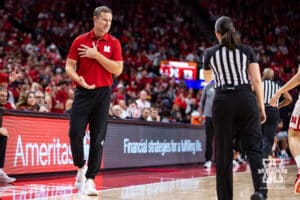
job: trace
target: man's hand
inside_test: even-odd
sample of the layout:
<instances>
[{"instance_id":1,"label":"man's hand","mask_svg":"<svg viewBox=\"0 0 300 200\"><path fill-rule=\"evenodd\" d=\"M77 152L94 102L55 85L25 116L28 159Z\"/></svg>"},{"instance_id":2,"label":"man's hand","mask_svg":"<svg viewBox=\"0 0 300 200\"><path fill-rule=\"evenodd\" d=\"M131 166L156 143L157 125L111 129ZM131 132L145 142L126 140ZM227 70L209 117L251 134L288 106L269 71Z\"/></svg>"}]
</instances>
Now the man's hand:
<instances>
[{"instance_id":1,"label":"man's hand","mask_svg":"<svg viewBox=\"0 0 300 200\"><path fill-rule=\"evenodd\" d=\"M261 124L265 123L266 119L267 119L266 114L264 108L261 112L260 110L260 118Z\"/></svg>"},{"instance_id":2,"label":"man's hand","mask_svg":"<svg viewBox=\"0 0 300 200\"><path fill-rule=\"evenodd\" d=\"M0 130L0 134L4 136L8 136L8 132L6 128L1 127Z\"/></svg>"},{"instance_id":3,"label":"man's hand","mask_svg":"<svg viewBox=\"0 0 300 200\"><path fill-rule=\"evenodd\" d=\"M95 59L97 56L99 52L98 51L96 46L94 42L92 43L93 47L92 48L87 46L83 44L82 43L80 48L78 48L80 57L85 57Z\"/></svg>"},{"instance_id":4,"label":"man's hand","mask_svg":"<svg viewBox=\"0 0 300 200\"><path fill-rule=\"evenodd\" d=\"M80 84L83 88L88 89L95 89L95 84L90 85L86 83L85 79L81 76L78 76L81 78L77 81L79 85Z\"/></svg>"}]
</instances>

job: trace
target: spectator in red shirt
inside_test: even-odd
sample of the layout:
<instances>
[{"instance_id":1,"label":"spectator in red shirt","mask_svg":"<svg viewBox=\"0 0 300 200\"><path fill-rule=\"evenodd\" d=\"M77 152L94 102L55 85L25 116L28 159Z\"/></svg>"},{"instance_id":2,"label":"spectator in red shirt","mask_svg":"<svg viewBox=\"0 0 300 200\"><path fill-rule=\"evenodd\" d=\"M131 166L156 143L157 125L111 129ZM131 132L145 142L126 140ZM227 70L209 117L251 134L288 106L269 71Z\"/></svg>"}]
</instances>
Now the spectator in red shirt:
<instances>
[{"instance_id":1,"label":"spectator in red shirt","mask_svg":"<svg viewBox=\"0 0 300 200\"><path fill-rule=\"evenodd\" d=\"M7 87L7 83L10 82L15 82L13 81L18 80L22 79L23 75L21 74L16 73L16 72L14 69L10 74L2 73L0 71L0 85L5 86Z\"/></svg>"},{"instance_id":2,"label":"spectator in red shirt","mask_svg":"<svg viewBox=\"0 0 300 200\"><path fill-rule=\"evenodd\" d=\"M112 102L114 105L118 104L119 101L122 100L126 101L125 87L124 86L122 83L119 83L117 86L117 91L113 92L111 96Z\"/></svg>"},{"instance_id":3,"label":"spectator in red shirt","mask_svg":"<svg viewBox=\"0 0 300 200\"><path fill-rule=\"evenodd\" d=\"M52 97L52 105L51 112L58 113L64 113L65 111L65 105L68 98L68 88L69 83L66 81L59 81L57 88L57 89Z\"/></svg>"},{"instance_id":4,"label":"spectator in red shirt","mask_svg":"<svg viewBox=\"0 0 300 200\"><path fill-rule=\"evenodd\" d=\"M177 95L174 101L174 105L175 104L179 106L181 110L185 111L186 107L187 107L186 100L186 99L183 92L179 92L178 97Z\"/></svg>"}]
</instances>

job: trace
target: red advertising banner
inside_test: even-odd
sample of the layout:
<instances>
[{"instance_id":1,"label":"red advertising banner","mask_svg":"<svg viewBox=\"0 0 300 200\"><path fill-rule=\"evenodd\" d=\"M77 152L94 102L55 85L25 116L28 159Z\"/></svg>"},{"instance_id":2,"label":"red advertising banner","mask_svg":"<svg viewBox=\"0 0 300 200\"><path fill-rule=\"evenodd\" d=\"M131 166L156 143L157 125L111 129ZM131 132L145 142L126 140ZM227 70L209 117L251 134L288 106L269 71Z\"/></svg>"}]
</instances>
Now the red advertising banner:
<instances>
[{"instance_id":1,"label":"red advertising banner","mask_svg":"<svg viewBox=\"0 0 300 200\"><path fill-rule=\"evenodd\" d=\"M3 127L7 128L9 133L6 152L5 171L9 174L17 174L36 173L45 172L66 171L77 170L73 165L71 150L69 143L68 131L69 123L68 119L55 119L19 116L13 116L3 115Z\"/></svg>"},{"instance_id":2,"label":"red advertising banner","mask_svg":"<svg viewBox=\"0 0 300 200\"><path fill-rule=\"evenodd\" d=\"M183 124L147 123L138 121L124 120L109 120L101 165L101 169L108 169L151 166L155 166L204 162L205 136L204 128L200 126L192 126ZM65 116L61 116L47 115L43 113L37 116L35 113L13 112L9 111L2 114L2 124L9 132L7 143L5 162L5 170L9 175L41 173L72 171L77 169L73 165L71 149L69 143L68 128L69 130L69 119ZM90 144L89 130L87 129L83 142L84 150L84 159L87 161Z\"/></svg>"}]
</instances>

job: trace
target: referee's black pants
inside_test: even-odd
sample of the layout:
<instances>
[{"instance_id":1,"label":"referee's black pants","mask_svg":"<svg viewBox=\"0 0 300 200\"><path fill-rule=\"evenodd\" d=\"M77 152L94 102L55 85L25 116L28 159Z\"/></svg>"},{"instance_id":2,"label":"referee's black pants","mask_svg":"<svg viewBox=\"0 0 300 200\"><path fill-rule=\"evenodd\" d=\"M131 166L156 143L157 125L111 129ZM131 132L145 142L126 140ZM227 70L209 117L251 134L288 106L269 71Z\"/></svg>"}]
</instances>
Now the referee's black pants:
<instances>
[{"instance_id":1,"label":"referee's black pants","mask_svg":"<svg viewBox=\"0 0 300 200\"><path fill-rule=\"evenodd\" d=\"M213 141L214 133L212 117L205 117L205 124L206 140L206 146L205 155L206 161L208 161L212 160L213 150Z\"/></svg>"},{"instance_id":2,"label":"referee's black pants","mask_svg":"<svg viewBox=\"0 0 300 200\"><path fill-rule=\"evenodd\" d=\"M230 92L219 92L217 89L213 107L213 117L216 139L216 169L217 191L218 200L232 200L233 196L233 174L232 170L233 148L233 138L238 137L241 141L242 147L247 156L248 156L251 170L254 188L256 192L261 192L266 198L267 194L266 184L263 180L263 174L258 171L263 170L262 149L261 151L262 143L262 138L260 118L256 97L250 88L238 90Z\"/></svg>"},{"instance_id":3,"label":"referee's black pants","mask_svg":"<svg viewBox=\"0 0 300 200\"><path fill-rule=\"evenodd\" d=\"M70 125L69 134L72 153L74 165L80 168L84 166L85 162L84 157L83 140L87 126L89 123L90 137L90 145L88 163L88 169L85 177L94 179L99 170L102 159L103 146L106 134L110 101L111 87L102 87L91 90L89 90L82 88L76 88L72 108L70 119Z\"/></svg>"},{"instance_id":4,"label":"referee's black pants","mask_svg":"<svg viewBox=\"0 0 300 200\"><path fill-rule=\"evenodd\" d=\"M7 136L0 135L0 168L4 168L5 157L7 142Z\"/></svg>"},{"instance_id":5,"label":"referee's black pants","mask_svg":"<svg viewBox=\"0 0 300 200\"><path fill-rule=\"evenodd\" d=\"M272 147L274 142L274 139L277 129L280 118L280 114L278 109L277 107L273 107L266 105L265 108L265 110L267 118L265 123L263 124L262 125L263 144L263 154L264 158L268 158L272 151Z\"/></svg>"}]
</instances>

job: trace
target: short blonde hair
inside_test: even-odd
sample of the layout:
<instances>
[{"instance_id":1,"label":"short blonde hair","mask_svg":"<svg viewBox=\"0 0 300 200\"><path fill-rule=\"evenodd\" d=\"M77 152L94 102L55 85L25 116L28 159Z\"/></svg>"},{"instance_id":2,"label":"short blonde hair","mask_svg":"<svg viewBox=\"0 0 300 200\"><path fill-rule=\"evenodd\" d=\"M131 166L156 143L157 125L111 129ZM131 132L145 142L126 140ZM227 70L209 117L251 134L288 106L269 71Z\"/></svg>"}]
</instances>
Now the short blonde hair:
<instances>
[{"instance_id":1,"label":"short blonde hair","mask_svg":"<svg viewBox=\"0 0 300 200\"><path fill-rule=\"evenodd\" d=\"M112 15L112 11L109 7L105 6L101 6L96 8L95 9L93 13L93 16L99 16L102 12L107 13L111 13Z\"/></svg>"}]
</instances>

